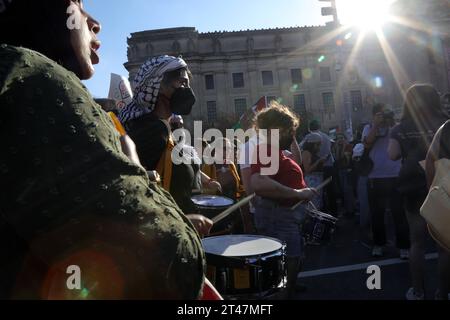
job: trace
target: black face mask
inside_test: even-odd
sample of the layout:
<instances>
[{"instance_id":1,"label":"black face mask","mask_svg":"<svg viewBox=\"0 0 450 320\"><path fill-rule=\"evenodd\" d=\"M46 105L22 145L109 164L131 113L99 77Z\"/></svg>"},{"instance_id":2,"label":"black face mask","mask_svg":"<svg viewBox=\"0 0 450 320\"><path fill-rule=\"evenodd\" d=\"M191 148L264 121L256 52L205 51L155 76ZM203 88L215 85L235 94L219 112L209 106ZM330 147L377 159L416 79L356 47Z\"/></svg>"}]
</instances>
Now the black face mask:
<instances>
[{"instance_id":1,"label":"black face mask","mask_svg":"<svg viewBox=\"0 0 450 320\"><path fill-rule=\"evenodd\" d=\"M191 113L193 105L195 104L196 100L195 94L191 88L180 87L176 89L172 96L170 100L170 107L173 114L184 116L188 115Z\"/></svg>"},{"instance_id":2,"label":"black face mask","mask_svg":"<svg viewBox=\"0 0 450 320\"><path fill-rule=\"evenodd\" d=\"M290 150L293 142L294 141L292 136L287 136L285 137L281 137L280 140L280 149L283 150Z\"/></svg>"}]
</instances>

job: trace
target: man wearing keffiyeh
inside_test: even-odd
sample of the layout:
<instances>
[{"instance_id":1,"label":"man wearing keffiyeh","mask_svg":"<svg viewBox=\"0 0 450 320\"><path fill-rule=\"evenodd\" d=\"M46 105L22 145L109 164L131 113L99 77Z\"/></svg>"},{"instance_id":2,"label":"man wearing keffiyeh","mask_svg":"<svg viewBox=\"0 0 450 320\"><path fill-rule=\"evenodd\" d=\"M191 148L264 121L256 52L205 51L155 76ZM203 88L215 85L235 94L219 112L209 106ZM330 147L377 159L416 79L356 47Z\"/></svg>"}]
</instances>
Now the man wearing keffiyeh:
<instances>
[{"instance_id":1,"label":"man wearing keffiyeh","mask_svg":"<svg viewBox=\"0 0 450 320\"><path fill-rule=\"evenodd\" d=\"M134 93L133 102L121 110L120 117L121 123L125 123L138 118L146 114L153 112L157 103L162 81L165 73L183 69L187 71L187 65L184 59L167 56L160 56L149 59L140 69L134 80Z\"/></svg>"},{"instance_id":2,"label":"man wearing keffiyeh","mask_svg":"<svg viewBox=\"0 0 450 320\"><path fill-rule=\"evenodd\" d=\"M148 171L157 171L161 177L163 186L169 192L185 214L189 214L188 217L201 235L208 235L213 223L208 218L195 214L198 210L191 199L193 190L201 190L202 184L202 175L198 163L174 165L171 160L171 155L174 145L171 135L169 120L173 114L182 115L189 115L195 102L195 96L190 86L191 74L186 63L183 59L169 56L158 56L150 59L142 65L134 81L134 96L131 104L121 110L120 119L130 136L135 142L138 154L143 165Z\"/></svg>"}]
</instances>

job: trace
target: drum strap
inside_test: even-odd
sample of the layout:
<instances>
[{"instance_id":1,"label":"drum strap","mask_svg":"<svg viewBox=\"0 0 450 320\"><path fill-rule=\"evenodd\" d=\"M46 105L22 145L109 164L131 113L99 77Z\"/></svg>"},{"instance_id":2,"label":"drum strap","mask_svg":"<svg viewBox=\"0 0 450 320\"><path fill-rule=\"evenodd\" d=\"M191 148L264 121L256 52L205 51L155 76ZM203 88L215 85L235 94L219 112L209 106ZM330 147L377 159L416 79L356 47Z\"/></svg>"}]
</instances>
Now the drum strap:
<instances>
[{"instance_id":1,"label":"drum strap","mask_svg":"<svg viewBox=\"0 0 450 320\"><path fill-rule=\"evenodd\" d=\"M161 178L161 183L163 187L166 191L170 192L170 188L172 175L172 166L171 155L174 148L174 143L168 125L167 121L160 120L165 124L169 131L169 137L166 148L163 153L158 163L156 172L157 171ZM113 112L108 112L108 116L109 115L117 131L120 135L122 137L127 135L126 131L120 121L117 117Z\"/></svg>"},{"instance_id":2,"label":"drum strap","mask_svg":"<svg viewBox=\"0 0 450 320\"><path fill-rule=\"evenodd\" d=\"M217 180L217 172L216 168L214 164L210 165L204 164L202 166L202 172L208 176L209 178L213 180Z\"/></svg>"},{"instance_id":3,"label":"drum strap","mask_svg":"<svg viewBox=\"0 0 450 320\"><path fill-rule=\"evenodd\" d=\"M241 180L236 167L234 163L230 163L229 166L230 171L232 174L234 178L236 185L236 197L239 199L244 192L244 189L242 185Z\"/></svg>"},{"instance_id":4,"label":"drum strap","mask_svg":"<svg viewBox=\"0 0 450 320\"><path fill-rule=\"evenodd\" d=\"M122 137L127 135L126 131L120 121L117 117L113 112L108 112L108 114L113 122L114 125L116 129L120 135Z\"/></svg>"},{"instance_id":5,"label":"drum strap","mask_svg":"<svg viewBox=\"0 0 450 320\"><path fill-rule=\"evenodd\" d=\"M172 137L171 131L167 122L168 121L161 120L166 126L169 132L169 136L166 147L158 163L156 170L160 176L162 181L162 187L168 192L170 192L171 183L173 166L172 159L172 152L175 147Z\"/></svg>"}]
</instances>

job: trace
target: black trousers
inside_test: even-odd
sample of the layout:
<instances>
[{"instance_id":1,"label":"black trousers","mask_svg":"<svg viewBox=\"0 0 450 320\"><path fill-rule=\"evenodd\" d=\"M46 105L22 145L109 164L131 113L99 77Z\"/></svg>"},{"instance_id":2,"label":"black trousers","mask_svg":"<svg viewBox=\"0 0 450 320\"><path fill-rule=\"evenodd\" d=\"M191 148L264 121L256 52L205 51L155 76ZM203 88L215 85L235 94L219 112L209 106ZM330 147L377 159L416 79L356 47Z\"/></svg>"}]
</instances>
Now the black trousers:
<instances>
[{"instance_id":1,"label":"black trousers","mask_svg":"<svg viewBox=\"0 0 450 320\"><path fill-rule=\"evenodd\" d=\"M385 218L386 204L390 207L394 222L396 237L396 244L399 249L409 249L410 245L409 229L403 205L403 199L397 189L397 178L383 178L379 179L369 179L369 200L370 210L372 214L372 228L375 246L382 246L386 245L386 237Z\"/></svg>"},{"instance_id":2,"label":"black trousers","mask_svg":"<svg viewBox=\"0 0 450 320\"><path fill-rule=\"evenodd\" d=\"M324 181L331 177L334 179L325 189L323 203L324 201L324 211L334 216L337 216L338 212L337 213L336 192L337 182L339 177L337 169L333 166L334 167L324 167L323 170L324 175L323 179Z\"/></svg>"}]
</instances>

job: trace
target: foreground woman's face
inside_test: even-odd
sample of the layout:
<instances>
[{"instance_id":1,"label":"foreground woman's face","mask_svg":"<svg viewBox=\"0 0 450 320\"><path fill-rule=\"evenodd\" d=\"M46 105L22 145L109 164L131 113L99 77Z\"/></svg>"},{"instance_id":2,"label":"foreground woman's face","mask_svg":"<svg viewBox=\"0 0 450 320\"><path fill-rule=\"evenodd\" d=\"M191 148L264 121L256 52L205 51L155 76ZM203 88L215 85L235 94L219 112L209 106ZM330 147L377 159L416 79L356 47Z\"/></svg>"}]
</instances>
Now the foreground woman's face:
<instances>
[{"instance_id":1,"label":"foreground woman's face","mask_svg":"<svg viewBox=\"0 0 450 320\"><path fill-rule=\"evenodd\" d=\"M101 29L100 24L86 12L84 10L82 0L72 0L70 3L70 18L79 23L76 27L71 30L71 44L73 48L79 68L78 67L79 72L78 76L83 80L91 78L95 72L94 65L99 63L99 57L97 52L100 47L100 41L96 38Z\"/></svg>"}]
</instances>

